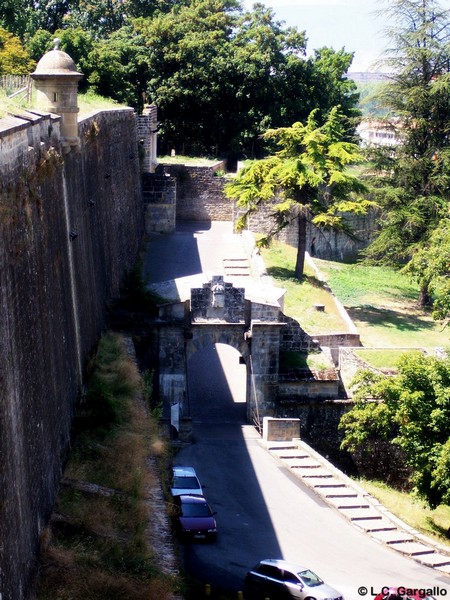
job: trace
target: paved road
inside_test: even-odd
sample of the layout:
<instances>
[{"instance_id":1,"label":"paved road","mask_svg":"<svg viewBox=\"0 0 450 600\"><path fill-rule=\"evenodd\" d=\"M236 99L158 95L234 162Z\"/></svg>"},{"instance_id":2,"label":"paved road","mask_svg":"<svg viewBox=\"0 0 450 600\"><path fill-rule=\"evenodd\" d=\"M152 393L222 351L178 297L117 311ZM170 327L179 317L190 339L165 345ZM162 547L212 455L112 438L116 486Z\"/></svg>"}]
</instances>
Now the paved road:
<instances>
[{"instance_id":1,"label":"paved road","mask_svg":"<svg viewBox=\"0 0 450 600\"><path fill-rule=\"evenodd\" d=\"M450 595L450 579L378 543L350 525L337 511L332 509L268 453L260 443L258 433L243 421L242 376L237 355L218 347L206 349L189 363L189 393L191 413L194 420L194 443L182 449L175 462L193 465L206 486L205 494L216 511L219 531L217 542L213 544L187 544L183 547L186 570L199 581L235 591L241 589L245 572L261 558L282 557L310 567L345 595L346 600L370 598L386 585L401 585L420 588L435 588L436 599ZM146 273L150 281L156 282L198 273L202 271L219 273L225 252L235 252L239 241L232 235L230 223L210 226L188 224L171 236L156 236L150 240L147 254ZM367 588L367 596L359 595L359 588Z\"/></svg>"},{"instance_id":2,"label":"paved road","mask_svg":"<svg viewBox=\"0 0 450 600\"><path fill-rule=\"evenodd\" d=\"M373 540L353 527L336 511L330 508L268 453L259 442L259 437L252 426L237 423L222 424L209 421L195 421L195 443L183 449L177 457L177 462L195 466L205 487L205 494L217 514L219 534L215 544L188 544L184 546L185 565L189 573L202 582L234 591L241 589L246 571L261 558L282 557L310 567L332 585L342 592L347 600L362 600L357 590L362 587L368 588L368 599L385 585L401 585L420 588L436 587L445 590L450 596L450 579L427 567L422 566Z\"/></svg>"},{"instance_id":3,"label":"paved road","mask_svg":"<svg viewBox=\"0 0 450 600\"><path fill-rule=\"evenodd\" d=\"M144 275L149 283L154 283L199 274L197 273L223 274L223 260L238 255L243 255L242 244L239 236L233 233L232 222L185 222L178 225L175 234L154 234L150 235L144 266Z\"/></svg>"}]
</instances>

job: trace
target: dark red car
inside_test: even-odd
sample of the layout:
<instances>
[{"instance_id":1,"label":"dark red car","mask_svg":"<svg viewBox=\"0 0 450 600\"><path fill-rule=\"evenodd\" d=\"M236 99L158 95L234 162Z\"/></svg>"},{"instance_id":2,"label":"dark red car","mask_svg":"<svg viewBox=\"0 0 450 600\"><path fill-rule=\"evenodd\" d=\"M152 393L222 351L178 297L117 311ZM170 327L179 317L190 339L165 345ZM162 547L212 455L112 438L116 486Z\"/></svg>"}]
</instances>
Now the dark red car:
<instances>
[{"instance_id":1,"label":"dark red car","mask_svg":"<svg viewBox=\"0 0 450 600\"><path fill-rule=\"evenodd\" d=\"M217 525L214 516L217 513L213 513L206 499L201 495L180 495L172 498L176 508L175 513L176 527L183 538L194 539L201 539L211 541L215 540L217 533Z\"/></svg>"}]
</instances>

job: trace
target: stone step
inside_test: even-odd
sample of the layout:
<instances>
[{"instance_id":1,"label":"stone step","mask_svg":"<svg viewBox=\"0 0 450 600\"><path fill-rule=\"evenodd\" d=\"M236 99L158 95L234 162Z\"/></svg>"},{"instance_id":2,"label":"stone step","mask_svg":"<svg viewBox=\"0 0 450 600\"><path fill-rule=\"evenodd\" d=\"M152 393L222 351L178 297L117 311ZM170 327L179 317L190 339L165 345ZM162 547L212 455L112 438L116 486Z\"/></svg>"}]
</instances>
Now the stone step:
<instances>
[{"instance_id":1,"label":"stone step","mask_svg":"<svg viewBox=\"0 0 450 600\"><path fill-rule=\"evenodd\" d=\"M357 519L353 519L356 525L368 533L373 533L387 531L396 531L397 527L390 521L386 519L379 515L377 518L369 517Z\"/></svg>"},{"instance_id":2,"label":"stone step","mask_svg":"<svg viewBox=\"0 0 450 600\"><path fill-rule=\"evenodd\" d=\"M321 464L309 462L305 462L306 458L293 458L281 457L284 463L292 469L296 471L303 468L308 469L315 468L319 468Z\"/></svg>"},{"instance_id":3,"label":"stone step","mask_svg":"<svg viewBox=\"0 0 450 600\"><path fill-rule=\"evenodd\" d=\"M304 461L296 465L294 465L290 468L297 470L295 471L300 471L303 469L321 469L326 472L329 473L328 469L323 469L322 465L318 462L313 460L308 462Z\"/></svg>"},{"instance_id":4,"label":"stone step","mask_svg":"<svg viewBox=\"0 0 450 600\"><path fill-rule=\"evenodd\" d=\"M330 474L328 477L324 477L324 481L320 480L312 484L315 489L317 488L338 489L347 487L345 483L338 479L334 477Z\"/></svg>"},{"instance_id":5,"label":"stone step","mask_svg":"<svg viewBox=\"0 0 450 600\"><path fill-rule=\"evenodd\" d=\"M381 521L382 518L380 514L372 508L367 506L363 508L357 509L353 509L346 511L343 510L342 514L346 515L352 522L356 522L359 527L361 521L366 521L370 520L375 521Z\"/></svg>"},{"instance_id":6,"label":"stone step","mask_svg":"<svg viewBox=\"0 0 450 600\"><path fill-rule=\"evenodd\" d=\"M356 495L352 498L327 498L327 500L337 508L341 510L362 509L369 509L370 506L365 499L361 496Z\"/></svg>"},{"instance_id":7,"label":"stone step","mask_svg":"<svg viewBox=\"0 0 450 600\"><path fill-rule=\"evenodd\" d=\"M357 498L358 496L357 492L349 488L340 490L333 489L333 491L328 490L325 488L318 488L317 491L322 494L327 498L333 499L346 498Z\"/></svg>"},{"instance_id":8,"label":"stone step","mask_svg":"<svg viewBox=\"0 0 450 600\"><path fill-rule=\"evenodd\" d=\"M292 451L297 449L298 452L298 450L297 446L293 443L287 442L278 442L272 441L267 443L267 450L272 453L274 452L286 450Z\"/></svg>"},{"instance_id":9,"label":"stone step","mask_svg":"<svg viewBox=\"0 0 450 600\"><path fill-rule=\"evenodd\" d=\"M450 563L445 563L447 564L442 564L430 565L442 572L450 575ZM423 564L427 564L425 560L428 557L424 557L420 560Z\"/></svg>"},{"instance_id":10,"label":"stone step","mask_svg":"<svg viewBox=\"0 0 450 600\"><path fill-rule=\"evenodd\" d=\"M411 541L413 542L401 542L394 545L391 546L400 552L409 556L414 556L414 557L423 555L432 554L436 551L433 549L419 542Z\"/></svg>"},{"instance_id":11,"label":"stone step","mask_svg":"<svg viewBox=\"0 0 450 600\"><path fill-rule=\"evenodd\" d=\"M302 465L301 461L309 459L309 454L303 454L303 455L299 453L298 449L294 448L290 449L278 449L271 452L280 458L286 460L288 459L300 461L299 464Z\"/></svg>"},{"instance_id":12,"label":"stone step","mask_svg":"<svg viewBox=\"0 0 450 600\"><path fill-rule=\"evenodd\" d=\"M392 545L399 543L408 542L413 541L413 537L406 533L398 529L391 529L393 530L373 531L371 533L372 537L387 544Z\"/></svg>"}]
</instances>

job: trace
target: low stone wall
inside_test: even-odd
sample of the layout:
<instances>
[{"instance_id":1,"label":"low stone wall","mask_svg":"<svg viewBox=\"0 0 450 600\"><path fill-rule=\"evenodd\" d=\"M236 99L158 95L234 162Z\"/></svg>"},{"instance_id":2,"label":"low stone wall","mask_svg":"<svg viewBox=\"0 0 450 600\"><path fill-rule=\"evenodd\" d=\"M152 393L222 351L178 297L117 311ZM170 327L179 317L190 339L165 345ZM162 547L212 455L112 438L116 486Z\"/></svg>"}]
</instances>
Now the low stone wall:
<instances>
[{"instance_id":1,"label":"low stone wall","mask_svg":"<svg viewBox=\"0 0 450 600\"><path fill-rule=\"evenodd\" d=\"M263 422L263 441L291 441L295 438L300 438L300 419L281 419L269 417L264 417Z\"/></svg>"},{"instance_id":2,"label":"low stone wall","mask_svg":"<svg viewBox=\"0 0 450 600\"><path fill-rule=\"evenodd\" d=\"M310 249L311 241L314 237L315 256L322 259L343 261L355 259L359 251L365 248L373 238L376 232L377 220L379 215L377 211L372 209L365 215L356 215L352 213L341 213L346 224L354 234L350 236L342 230L337 231L329 230L320 230L310 223L307 223L306 236L306 249ZM255 233L267 233L272 230L275 225L273 203L260 204L259 210L248 215L247 226L248 230ZM294 219L291 224L284 228L276 237L280 241L294 247L298 247L298 230L297 223ZM235 206L233 213L234 223L243 214L242 210Z\"/></svg>"},{"instance_id":3,"label":"low stone wall","mask_svg":"<svg viewBox=\"0 0 450 600\"><path fill-rule=\"evenodd\" d=\"M216 175L218 171L225 170L225 162L219 162L211 166L197 166L173 164L160 164L157 169L157 173L165 173L176 179L177 189L176 216L177 220L196 221L232 221L233 215L233 203L225 197L223 190L227 179Z\"/></svg>"},{"instance_id":4,"label":"low stone wall","mask_svg":"<svg viewBox=\"0 0 450 600\"><path fill-rule=\"evenodd\" d=\"M306 398L310 400L335 399L339 397L339 387L340 381L336 370L331 369L321 372L316 372L310 371L308 375L305 369L304 377L297 377L280 374L277 397L277 401L280 402L287 399L291 401Z\"/></svg>"}]
</instances>

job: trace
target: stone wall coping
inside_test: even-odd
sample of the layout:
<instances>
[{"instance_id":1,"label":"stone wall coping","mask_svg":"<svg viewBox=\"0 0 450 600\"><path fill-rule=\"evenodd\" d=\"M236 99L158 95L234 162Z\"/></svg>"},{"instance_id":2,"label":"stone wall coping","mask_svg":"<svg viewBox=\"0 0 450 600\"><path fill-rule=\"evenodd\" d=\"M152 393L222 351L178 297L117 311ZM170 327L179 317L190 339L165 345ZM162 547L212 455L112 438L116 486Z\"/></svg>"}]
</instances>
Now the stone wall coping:
<instances>
[{"instance_id":1,"label":"stone wall coping","mask_svg":"<svg viewBox=\"0 0 450 600\"><path fill-rule=\"evenodd\" d=\"M33 124L38 123L45 120L60 121L61 117L60 115L44 111L40 111L36 109L30 109L18 114L10 113L0 119L0 138L12 135L16 132L26 128ZM102 113L123 112L129 112L134 113L134 109L130 107L120 107L122 108L101 109L95 110L88 114L83 116L78 120L79 124L92 118L97 115ZM19 113L19 108L17 112Z\"/></svg>"},{"instance_id":2,"label":"stone wall coping","mask_svg":"<svg viewBox=\"0 0 450 600\"><path fill-rule=\"evenodd\" d=\"M94 117L103 113L105 114L118 113L124 112L127 113L135 113L134 109L130 107L116 107L112 108L93 109L91 112L84 114L78 118L78 123L80 124Z\"/></svg>"},{"instance_id":3,"label":"stone wall coping","mask_svg":"<svg viewBox=\"0 0 450 600\"><path fill-rule=\"evenodd\" d=\"M0 138L8 137L19 131L27 128L36 123L46 120L60 120L60 117L49 113L40 113L36 111L28 111L21 114L14 114L10 113L6 116L0 119Z\"/></svg>"}]
</instances>

